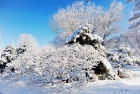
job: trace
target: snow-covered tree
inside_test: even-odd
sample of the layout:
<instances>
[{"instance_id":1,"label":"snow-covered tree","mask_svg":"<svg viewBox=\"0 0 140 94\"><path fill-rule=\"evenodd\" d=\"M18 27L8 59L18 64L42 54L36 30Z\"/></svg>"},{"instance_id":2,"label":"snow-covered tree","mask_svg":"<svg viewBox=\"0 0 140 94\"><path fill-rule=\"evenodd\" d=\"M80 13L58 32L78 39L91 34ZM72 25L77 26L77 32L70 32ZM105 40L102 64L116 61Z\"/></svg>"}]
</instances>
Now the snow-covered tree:
<instances>
[{"instance_id":1,"label":"snow-covered tree","mask_svg":"<svg viewBox=\"0 0 140 94\"><path fill-rule=\"evenodd\" d=\"M103 41L103 39L97 35L96 34L92 34L93 27L92 24L85 23L87 24L83 26L79 29L80 30L75 31L71 37L69 37L66 44L70 45L75 44L79 44L83 46L89 45L93 47L97 52L99 52L98 56L100 57L101 55L104 59L106 56L104 52L104 48L105 50L104 46L101 45ZM100 63L96 63L99 65L98 66L94 68L93 67L95 74L98 73L100 74L100 72L104 72L106 74L107 71L104 70L106 70L105 66L107 65L103 64L102 66L102 61ZM99 68L103 67L102 68L102 69Z\"/></svg>"},{"instance_id":2,"label":"snow-covered tree","mask_svg":"<svg viewBox=\"0 0 140 94\"><path fill-rule=\"evenodd\" d=\"M122 18L122 13L123 7L122 3L114 1L111 3L110 8L106 10L99 6L96 6L94 3L90 2L89 1L86 5L83 1L76 1L78 2L74 2L72 5L68 5L65 9L63 8L59 9L57 13L55 13L50 21L50 25L53 30L54 31L55 31L57 36L56 37L54 40L54 44L60 44L65 43L65 40L75 32L79 27L79 26L83 26L87 22L90 24L92 24L94 28L92 32L97 33L105 40L105 43L103 41L103 45L104 44L108 42L109 40L108 36L117 31L119 31L120 27L118 23Z\"/></svg>"},{"instance_id":3,"label":"snow-covered tree","mask_svg":"<svg viewBox=\"0 0 140 94\"><path fill-rule=\"evenodd\" d=\"M127 41L126 41L128 45L130 45L131 48L135 50L134 54L135 52L135 55L140 56L140 31L135 30L133 31L134 30L127 32L127 36L126 37ZM136 29L136 28L135 27L135 29Z\"/></svg>"},{"instance_id":4,"label":"snow-covered tree","mask_svg":"<svg viewBox=\"0 0 140 94\"><path fill-rule=\"evenodd\" d=\"M18 46L22 48L23 47L25 47L27 51L34 50L38 50L39 48L38 43L35 38L31 35L29 34L24 34L26 33L20 35L17 43L18 43Z\"/></svg>"},{"instance_id":5,"label":"snow-covered tree","mask_svg":"<svg viewBox=\"0 0 140 94\"><path fill-rule=\"evenodd\" d=\"M100 35L102 35L103 41L104 39L103 45L105 45L106 46L109 41L110 43L111 38L112 40L113 34L118 34L121 29L121 26L119 25L119 21L121 21L123 17L123 13L122 13L124 8L121 2L117 2L114 0L111 4L109 9L106 11L105 12L105 13L102 19L101 18L102 22L101 24L103 29L102 28L101 34L102 32L104 33Z\"/></svg>"},{"instance_id":6,"label":"snow-covered tree","mask_svg":"<svg viewBox=\"0 0 140 94\"><path fill-rule=\"evenodd\" d=\"M137 56L140 56L140 36L139 25L138 27L127 30L128 31L124 33L118 37L113 38L108 44L110 45L105 46L109 49L113 49L115 48L124 47L125 48L126 46L126 49L129 44L130 48L134 50L134 54Z\"/></svg>"},{"instance_id":7,"label":"snow-covered tree","mask_svg":"<svg viewBox=\"0 0 140 94\"><path fill-rule=\"evenodd\" d=\"M133 15L134 16L130 18L129 21L132 21L137 19L140 18L140 11L139 13L140 7L140 0L127 0L127 2L134 1L135 3L134 11L135 11ZM138 25L139 27L140 21L139 19L138 21L131 25L130 25L129 29L134 28L136 28Z\"/></svg>"},{"instance_id":8,"label":"snow-covered tree","mask_svg":"<svg viewBox=\"0 0 140 94\"><path fill-rule=\"evenodd\" d=\"M140 55L140 25L137 26L137 27L129 29L124 33L119 36L112 38L108 44L107 46L106 44L106 48L111 49L121 47L127 47L129 45L134 51L135 49L134 54L136 55ZM138 21L140 20L140 18L137 18L137 19L130 21L129 24L130 26L134 24ZM134 14L130 15L133 16L133 15Z\"/></svg>"},{"instance_id":9,"label":"snow-covered tree","mask_svg":"<svg viewBox=\"0 0 140 94\"><path fill-rule=\"evenodd\" d=\"M2 72L4 68L5 70L5 66L6 67L8 63L10 63L16 59L17 59L17 58L20 54L24 54L25 51L27 51L31 53L35 51L39 51L39 47L37 42L33 36L28 34L21 34L18 40L18 44L19 48L17 48L11 45L6 46L5 51L4 49L1 55L0 62L0 69L2 69ZM13 67L11 70L12 70L15 68Z\"/></svg>"},{"instance_id":10,"label":"snow-covered tree","mask_svg":"<svg viewBox=\"0 0 140 94\"><path fill-rule=\"evenodd\" d=\"M105 49L104 46L101 45L101 44L104 40L99 36L96 34L92 34L93 32L92 33L93 29L93 25L91 24L86 23L83 27L82 25L81 28L80 28L73 33L71 37L68 38L66 44L71 44L69 45L76 43L80 44L81 45L90 45L96 49L98 50L102 50L103 51Z\"/></svg>"}]
</instances>

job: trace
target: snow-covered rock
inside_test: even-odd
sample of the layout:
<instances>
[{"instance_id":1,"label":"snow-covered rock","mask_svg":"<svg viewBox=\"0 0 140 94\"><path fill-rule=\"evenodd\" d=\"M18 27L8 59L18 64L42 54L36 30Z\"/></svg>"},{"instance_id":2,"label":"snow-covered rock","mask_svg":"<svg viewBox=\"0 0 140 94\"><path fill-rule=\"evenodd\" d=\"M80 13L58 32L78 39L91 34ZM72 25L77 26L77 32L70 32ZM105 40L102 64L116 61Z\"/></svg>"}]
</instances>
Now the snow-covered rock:
<instances>
[{"instance_id":1,"label":"snow-covered rock","mask_svg":"<svg viewBox=\"0 0 140 94\"><path fill-rule=\"evenodd\" d=\"M119 68L117 72L118 72L118 76L121 78L133 78L133 77L130 70L122 68Z\"/></svg>"}]
</instances>

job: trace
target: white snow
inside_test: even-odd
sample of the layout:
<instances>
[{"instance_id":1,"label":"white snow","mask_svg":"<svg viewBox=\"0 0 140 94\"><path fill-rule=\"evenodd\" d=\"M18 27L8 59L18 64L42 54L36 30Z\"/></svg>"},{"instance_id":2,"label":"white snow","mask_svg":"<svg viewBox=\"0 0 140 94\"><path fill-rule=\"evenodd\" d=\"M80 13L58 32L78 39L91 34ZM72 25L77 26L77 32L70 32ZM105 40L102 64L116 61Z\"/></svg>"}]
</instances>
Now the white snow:
<instances>
[{"instance_id":1,"label":"white snow","mask_svg":"<svg viewBox=\"0 0 140 94\"><path fill-rule=\"evenodd\" d=\"M104 59L103 62L104 65L106 65L107 69L111 70L112 69L111 65L107 59Z\"/></svg>"},{"instance_id":2,"label":"white snow","mask_svg":"<svg viewBox=\"0 0 140 94\"><path fill-rule=\"evenodd\" d=\"M60 91L56 89L58 88L53 88L48 86L44 86L40 87L38 86L32 85L25 83L25 80L11 83L3 83L2 79L0 79L0 94L140 94L140 80L139 82L140 76L140 66L128 66L126 67L132 71L133 78L128 78L117 80L98 80L94 82L90 82L86 85L78 88L76 89L72 89L62 90Z\"/></svg>"}]
</instances>

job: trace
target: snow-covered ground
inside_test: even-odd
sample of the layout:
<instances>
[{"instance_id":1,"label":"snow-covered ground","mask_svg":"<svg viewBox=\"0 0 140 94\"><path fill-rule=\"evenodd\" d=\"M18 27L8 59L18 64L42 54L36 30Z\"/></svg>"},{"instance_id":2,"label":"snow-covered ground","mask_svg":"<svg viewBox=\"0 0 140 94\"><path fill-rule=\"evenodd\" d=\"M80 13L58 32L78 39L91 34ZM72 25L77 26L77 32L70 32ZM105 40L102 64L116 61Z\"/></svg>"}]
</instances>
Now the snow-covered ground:
<instances>
[{"instance_id":1,"label":"snow-covered ground","mask_svg":"<svg viewBox=\"0 0 140 94\"><path fill-rule=\"evenodd\" d=\"M54 89L52 89L48 87L47 86L43 87L32 86L28 84L25 84L24 81L20 81L13 83L2 83L2 80L0 80L0 94L67 94L65 93L70 94L140 94L140 66L129 66L126 68L128 68L133 71L132 72L133 78L130 78L118 80L117 81L113 80L99 80L95 82L91 82L84 86L78 89L68 90L63 90L60 92L58 92Z\"/></svg>"}]
</instances>

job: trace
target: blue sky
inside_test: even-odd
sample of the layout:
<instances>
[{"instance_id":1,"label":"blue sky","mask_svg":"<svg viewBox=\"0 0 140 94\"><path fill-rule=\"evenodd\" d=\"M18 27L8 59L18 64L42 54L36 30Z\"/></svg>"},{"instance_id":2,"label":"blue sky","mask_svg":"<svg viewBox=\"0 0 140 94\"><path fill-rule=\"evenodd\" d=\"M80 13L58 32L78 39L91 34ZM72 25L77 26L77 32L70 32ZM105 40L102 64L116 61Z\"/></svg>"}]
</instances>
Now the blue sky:
<instances>
[{"instance_id":1,"label":"blue sky","mask_svg":"<svg viewBox=\"0 0 140 94\"><path fill-rule=\"evenodd\" d=\"M26 33L27 34L31 34L35 37L38 42L40 46L46 45L55 37L55 33L53 32L52 31L49 26L49 19L53 14L57 12L58 8L64 8L69 4L77 0L0 0L0 27L2 27L1 38L0 42L0 46L5 47L6 44L12 44L12 40L14 40L14 44L16 45L17 40L20 34ZM129 15L132 10L134 3L132 3L126 4L126 0L118 0L116 1L121 1L125 6L124 12L125 16L125 18L123 22L121 24L126 28L128 25L128 21ZM89 1L95 2L96 5L100 5L106 8L109 8L110 3L114 0L91 0Z\"/></svg>"}]
</instances>

